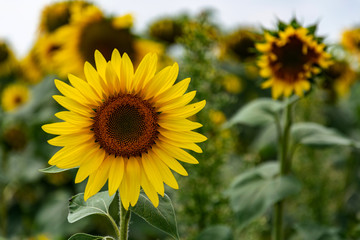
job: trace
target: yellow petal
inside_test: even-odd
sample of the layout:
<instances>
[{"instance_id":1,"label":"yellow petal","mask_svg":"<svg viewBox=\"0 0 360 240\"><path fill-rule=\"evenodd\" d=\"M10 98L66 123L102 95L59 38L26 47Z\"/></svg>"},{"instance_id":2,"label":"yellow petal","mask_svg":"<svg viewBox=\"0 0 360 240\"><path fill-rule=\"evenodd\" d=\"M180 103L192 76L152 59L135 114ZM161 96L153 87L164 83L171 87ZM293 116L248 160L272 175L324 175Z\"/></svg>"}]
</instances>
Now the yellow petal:
<instances>
[{"instance_id":1,"label":"yellow petal","mask_svg":"<svg viewBox=\"0 0 360 240\"><path fill-rule=\"evenodd\" d=\"M261 86L263 89L271 87L273 84L273 79L270 79L266 81L261 84Z\"/></svg>"},{"instance_id":2,"label":"yellow petal","mask_svg":"<svg viewBox=\"0 0 360 240\"><path fill-rule=\"evenodd\" d=\"M78 114L74 112L66 111L62 111L55 114L56 117L67 122L75 125L79 125L83 127L87 127L91 125L94 121L90 117L86 117L82 115ZM91 114L88 115L92 116Z\"/></svg>"},{"instance_id":3,"label":"yellow petal","mask_svg":"<svg viewBox=\"0 0 360 240\"><path fill-rule=\"evenodd\" d=\"M138 161L135 157L130 157L130 158L127 163L126 170L128 188L129 194L129 198L131 206L135 206L136 202L137 203L140 191L140 187L141 175L140 167Z\"/></svg>"},{"instance_id":4,"label":"yellow petal","mask_svg":"<svg viewBox=\"0 0 360 240\"><path fill-rule=\"evenodd\" d=\"M142 165L144 169L144 171L151 184L154 188L160 195L164 196L164 189L163 180L155 162L154 163L154 159L151 156L151 154L143 154L142 157Z\"/></svg>"},{"instance_id":5,"label":"yellow petal","mask_svg":"<svg viewBox=\"0 0 360 240\"><path fill-rule=\"evenodd\" d=\"M113 65L110 63L112 62L108 62L106 68L106 78L108 85L109 90L108 95L115 95L115 94L120 92L120 83L118 78L113 68Z\"/></svg>"},{"instance_id":6,"label":"yellow petal","mask_svg":"<svg viewBox=\"0 0 360 240\"><path fill-rule=\"evenodd\" d=\"M105 151L101 149L100 149L94 145L90 151L83 157L84 161L80 166L75 179L75 183L78 183L83 181L99 167L105 158Z\"/></svg>"},{"instance_id":7,"label":"yellow petal","mask_svg":"<svg viewBox=\"0 0 360 240\"><path fill-rule=\"evenodd\" d=\"M164 129L159 129L160 134L169 139L180 142L193 142L197 143L198 142L202 142L207 140L207 137L199 133L190 131L178 132L171 131Z\"/></svg>"},{"instance_id":8,"label":"yellow petal","mask_svg":"<svg viewBox=\"0 0 360 240\"><path fill-rule=\"evenodd\" d=\"M81 133L83 134L75 134L61 135L49 140L48 139L48 143L54 146L80 145L81 144L94 138L94 135L90 133L89 134L85 134Z\"/></svg>"},{"instance_id":9,"label":"yellow petal","mask_svg":"<svg viewBox=\"0 0 360 240\"><path fill-rule=\"evenodd\" d=\"M191 116L195 114L204 108L206 104L206 101L205 100L195 103L182 107L175 109L166 111L165 115L171 117L179 117L186 118Z\"/></svg>"},{"instance_id":10,"label":"yellow petal","mask_svg":"<svg viewBox=\"0 0 360 240\"><path fill-rule=\"evenodd\" d=\"M80 131L72 125L66 122L56 122L58 123L54 123L43 125L42 128L44 131L50 134L60 135L64 134L68 134L79 133Z\"/></svg>"},{"instance_id":11,"label":"yellow petal","mask_svg":"<svg viewBox=\"0 0 360 240\"><path fill-rule=\"evenodd\" d=\"M197 122L193 122L187 119L174 119L160 118L158 122L160 126L166 129L174 131L188 131L196 129L202 127L202 124L201 124Z\"/></svg>"},{"instance_id":12,"label":"yellow petal","mask_svg":"<svg viewBox=\"0 0 360 240\"><path fill-rule=\"evenodd\" d=\"M111 63L113 66L115 72L118 78L120 78L121 59L121 57L119 51L116 49L114 49L112 53L111 59Z\"/></svg>"},{"instance_id":13,"label":"yellow petal","mask_svg":"<svg viewBox=\"0 0 360 240\"><path fill-rule=\"evenodd\" d=\"M97 50L95 52L95 62L97 71L103 80L107 79L106 78L105 74L107 61L105 59L101 53Z\"/></svg>"},{"instance_id":14,"label":"yellow petal","mask_svg":"<svg viewBox=\"0 0 360 240\"><path fill-rule=\"evenodd\" d=\"M92 110L89 108L69 98L59 95L54 95L53 98L61 105L65 108L71 111L81 114L87 117Z\"/></svg>"},{"instance_id":15,"label":"yellow petal","mask_svg":"<svg viewBox=\"0 0 360 240\"><path fill-rule=\"evenodd\" d=\"M145 174L142 174L141 179L141 185L145 193L148 197L154 206L154 207L158 207L159 203L159 200L158 195L154 188Z\"/></svg>"},{"instance_id":16,"label":"yellow petal","mask_svg":"<svg viewBox=\"0 0 360 240\"><path fill-rule=\"evenodd\" d=\"M132 81L133 83L134 70L133 65L129 57L126 53L124 53L122 59L122 61L120 73L120 79L125 83L126 89L123 89L127 92L131 92L131 91L133 87Z\"/></svg>"},{"instance_id":17,"label":"yellow petal","mask_svg":"<svg viewBox=\"0 0 360 240\"><path fill-rule=\"evenodd\" d=\"M94 195L98 192L99 192L106 182L108 178L110 166L111 166L111 161L109 161L109 158L106 158L95 172L90 175L85 190L84 196L84 200L87 201L88 198Z\"/></svg>"},{"instance_id":18,"label":"yellow petal","mask_svg":"<svg viewBox=\"0 0 360 240\"><path fill-rule=\"evenodd\" d=\"M154 75L156 71L157 63L157 55L152 53L148 53L142 60L139 65L135 73L134 78L134 90L136 93L140 91Z\"/></svg>"},{"instance_id":19,"label":"yellow petal","mask_svg":"<svg viewBox=\"0 0 360 240\"><path fill-rule=\"evenodd\" d=\"M160 112L165 112L169 110L172 110L177 108L182 107L186 105L193 100L196 94L196 91L192 91L182 96L165 103L160 106L157 111Z\"/></svg>"},{"instance_id":20,"label":"yellow petal","mask_svg":"<svg viewBox=\"0 0 360 240\"><path fill-rule=\"evenodd\" d=\"M171 156L172 156L181 161L192 164L198 164L199 162L191 155L185 151L177 147L171 145L164 142L160 143L162 144L158 144L161 149L166 153Z\"/></svg>"},{"instance_id":21,"label":"yellow petal","mask_svg":"<svg viewBox=\"0 0 360 240\"><path fill-rule=\"evenodd\" d=\"M202 153L203 152L201 148L197 145L194 143L184 142L180 142L169 139L164 137L165 136L160 135L158 136L160 141L166 142L176 147L187 149L194 151L198 153Z\"/></svg>"},{"instance_id":22,"label":"yellow petal","mask_svg":"<svg viewBox=\"0 0 360 240\"><path fill-rule=\"evenodd\" d=\"M75 76L69 73L68 78L72 86L74 86L82 95L88 99L88 101L93 102L94 105L97 105L102 102L100 101L102 100L97 94L93 88L85 81L82 79Z\"/></svg>"},{"instance_id":23,"label":"yellow petal","mask_svg":"<svg viewBox=\"0 0 360 240\"><path fill-rule=\"evenodd\" d=\"M89 84L95 91L99 99L103 99L104 89L106 85L105 84L101 78L98 73L89 62L85 62L84 66L84 70L85 76Z\"/></svg>"},{"instance_id":24,"label":"yellow petal","mask_svg":"<svg viewBox=\"0 0 360 240\"><path fill-rule=\"evenodd\" d=\"M91 102L87 101L87 99L76 89L59 80L56 80L54 81L57 88L63 95L81 104L85 104L84 103L87 105L91 104Z\"/></svg>"},{"instance_id":25,"label":"yellow petal","mask_svg":"<svg viewBox=\"0 0 360 240\"><path fill-rule=\"evenodd\" d=\"M166 184L174 189L178 189L179 187L177 182L175 178L170 170L162 161L157 159L156 161L156 165L158 168L160 173L163 180Z\"/></svg>"},{"instance_id":26,"label":"yellow petal","mask_svg":"<svg viewBox=\"0 0 360 240\"><path fill-rule=\"evenodd\" d=\"M186 91L188 87L190 82L190 77L179 82L170 88L166 91L154 98L154 102L158 102L156 103L161 104L163 103L179 97L183 95Z\"/></svg>"},{"instance_id":27,"label":"yellow petal","mask_svg":"<svg viewBox=\"0 0 360 240\"><path fill-rule=\"evenodd\" d=\"M108 159L112 162L109 174L109 180L108 185L109 191L109 195L113 195L120 186L121 182L123 178L124 172L124 161L122 157L115 157L112 155L110 155Z\"/></svg>"},{"instance_id":28,"label":"yellow petal","mask_svg":"<svg viewBox=\"0 0 360 240\"><path fill-rule=\"evenodd\" d=\"M188 176L188 174L187 172L181 164L170 155L166 154L162 149L156 146L152 148L153 153L155 153L161 161L162 161L171 169L180 174L184 176Z\"/></svg>"}]
</instances>

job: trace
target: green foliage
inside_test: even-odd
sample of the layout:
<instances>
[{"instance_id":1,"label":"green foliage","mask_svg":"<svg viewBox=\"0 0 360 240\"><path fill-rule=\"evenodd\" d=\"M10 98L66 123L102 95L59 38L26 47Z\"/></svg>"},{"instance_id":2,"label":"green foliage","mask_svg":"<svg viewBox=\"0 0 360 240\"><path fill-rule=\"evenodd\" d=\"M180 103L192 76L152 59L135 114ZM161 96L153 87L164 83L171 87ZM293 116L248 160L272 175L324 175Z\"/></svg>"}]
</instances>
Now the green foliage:
<instances>
[{"instance_id":1,"label":"green foliage","mask_svg":"<svg viewBox=\"0 0 360 240\"><path fill-rule=\"evenodd\" d=\"M111 218L109 211L109 207L115 196L109 196L109 194L106 190L105 192L100 192L90 198L85 202L83 193L78 194L72 197L69 201L69 207L68 222L73 223L85 217L90 215L97 214L105 216Z\"/></svg>"},{"instance_id":2,"label":"green foliage","mask_svg":"<svg viewBox=\"0 0 360 240\"><path fill-rule=\"evenodd\" d=\"M114 238L107 237L95 236L83 233L78 233L76 234L75 234L68 239L69 240L97 240L108 239L112 239Z\"/></svg>"},{"instance_id":3,"label":"green foliage","mask_svg":"<svg viewBox=\"0 0 360 240\"><path fill-rule=\"evenodd\" d=\"M299 193L300 189L300 184L298 180L291 176L278 176L279 170L279 165L275 162L269 162L271 163L266 163L245 172L236 177L227 191L227 195L229 195L230 201L230 205L236 214L238 222L238 227L242 228L249 224L252 221L261 216L275 203L292 195Z\"/></svg>"},{"instance_id":4,"label":"green foliage","mask_svg":"<svg viewBox=\"0 0 360 240\"><path fill-rule=\"evenodd\" d=\"M232 240L233 238L233 236L232 231L230 227L225 225L218 225L214 226L211 226L202 231L197 238L197 240L207 240L211 239L222 240Z\"/></svg>"},{"instance_id":5,"label":"green foliage","mask_svg":"<svg viewBox=\"0 0 360 240\"><path fill-rule=\"evenodd\" d=\"M40 172L47 173L56 173L63 172L68 170L70 169L63 169L59 168L54 165L55 166L51 166L43 169L39 169Z\"/></svg>"},{"instance_id":6,"label":"green foliage","mask_svg":"<svg viewBox=\"0 0 360 240\"><path fill-rule=\"evenodd\" d=\"M151 202L143 192L141 192L137 203L133 208L132 206L130 210L145 220L150 224L155 227L163 231L168 234L175 239L180 239L179 237L175 213L171 200L165 193L164 197L160 197L159 201L159 205L156 209Z\"/></svg>"}]
</instances>

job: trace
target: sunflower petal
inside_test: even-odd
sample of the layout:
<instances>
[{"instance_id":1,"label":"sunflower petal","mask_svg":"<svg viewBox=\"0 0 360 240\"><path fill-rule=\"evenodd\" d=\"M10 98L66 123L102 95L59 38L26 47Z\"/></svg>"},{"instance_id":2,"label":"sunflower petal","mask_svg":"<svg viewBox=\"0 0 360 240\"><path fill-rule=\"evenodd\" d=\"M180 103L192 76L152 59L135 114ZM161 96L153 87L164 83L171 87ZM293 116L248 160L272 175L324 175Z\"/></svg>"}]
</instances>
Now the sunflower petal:
<instances>
[{"instance_id":1,"label":"sunflower petal","mask_svg":"<svg viewBox=\"0 0 360 240\"><path fill-rule=\"evenodd\" d=\"M174 157L179 160L188 163L193 164L197 164L199 163L196 158L195 158L191 155L185 151L177 147L170 145L172 144L161 143L163 144L159 144L159 147L167 154Z\"/></svg>"},{"instance_id":2,"label":"sunflower petal","mask_svg":"<svg viewBox=\"0 0 360 240\"><path fill-rule=\"evenodd\" d=\"M99 167L105 158L105 151L95 146L93 146L91 150L84 156L84 162L80 166L75 179L75 183L78 183L83 181Z\"/></svg>"},{"instance_id":3,"label":"sunflower petal","mask_svg":"<svg viewBox=\"0 0 360 240\"><path fill-rule=\"evenodd\" d=\"M135 206L136 202L137 203L140 192L140 188L141 174L140 167L137 159L133 157L129 157L131 158L129 159L126 167L126 171L128 182L127 181L128 184L129 198L131 206Z\"/></svg>"},{"instance_id":4,"label":"sunflower petal","mask_svg":"<svg viewBox=\"0 0 360 240\"><path fill-rule=\"evenodd\" d=\"M207 139L205 136L199 133L190 131L178 132L171 131L164 129L159 129L160 134L167 138L168 138L175 141L184 142L196 142L194 143L206 141Z\"/></svg>"},{"instance_id":5,"label":"sunflower petal","mask_svg":"<svg viewBox=\"0 0 360 240\"><path fill-rule=\"evenodd\" d=\"M150 154L143 154L142 157L142 165L144 169L144 171L147 177L154 188L160 195L164 196L164 189L163 180L156 164Z\"/></svg>"},{"instance_id":6,"label":"sunflower petal","mask_svg":"<svg viewBox=\"0 0 360 240\"><path fill-rule=\"evenodd\" d=\"M162 161L170 168L176 172L184 176L188 176L188 174L187 172L181 164L170 155L163 151L162 148L157 147L153 147L152 150L158 157L161 161Z\"/></svg>"},{"instance_id":7,"label":"sunflower petal","mask_svg":"<svg viewBox=\"0 0 360 240\"><path fill-rule=\"evenodd\" d=\"M108 185L109 191L109 195L113 195L120 186L121 182L123 178L124 172L124 161L122 157L115 157L112 155L109 156L111 163L112 161L111 167L109 173L109 180Z\"/></svg>"}]
</instances>

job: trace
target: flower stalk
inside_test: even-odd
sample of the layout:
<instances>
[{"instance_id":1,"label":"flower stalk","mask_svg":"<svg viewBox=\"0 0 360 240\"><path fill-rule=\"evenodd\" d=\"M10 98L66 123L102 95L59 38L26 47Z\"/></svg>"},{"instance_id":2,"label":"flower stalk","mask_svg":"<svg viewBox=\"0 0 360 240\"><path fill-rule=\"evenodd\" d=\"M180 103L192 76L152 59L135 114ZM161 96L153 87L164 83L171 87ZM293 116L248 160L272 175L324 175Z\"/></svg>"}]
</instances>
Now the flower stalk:
<instances>
[{"instance_id":1,"label":"flower stalk","mask_svg":"<svg viewBox=\"0 0 360 240\"><path fill-rule=\"evenodd\" d=\"M290 131L292 123L292 103L288 103L285 109L284 113L285 121L283 129L278 129L278 145L279 149L278 153L280 162L280 176L284 176L290 172L291 160L288 154L289 143L290 139ZM284 204L284 200L281 200L274 205L274 216L273 223L272 240L284 240L283 227L283 220Z\"/></svg>"},{"instance_id":2,"label":"flower stalk","mask_svg":"<svg viewBox=\"0 0 360 240\"><path fill-rule=\"evenodd\" d=\"M128 236L129 224L131 216L131 212L130 210L126 210L122 204L120 197L119 195L119 205L120 223L120 235L118 239L119 240L128 240Z\"/></svg>"}]
</instances>

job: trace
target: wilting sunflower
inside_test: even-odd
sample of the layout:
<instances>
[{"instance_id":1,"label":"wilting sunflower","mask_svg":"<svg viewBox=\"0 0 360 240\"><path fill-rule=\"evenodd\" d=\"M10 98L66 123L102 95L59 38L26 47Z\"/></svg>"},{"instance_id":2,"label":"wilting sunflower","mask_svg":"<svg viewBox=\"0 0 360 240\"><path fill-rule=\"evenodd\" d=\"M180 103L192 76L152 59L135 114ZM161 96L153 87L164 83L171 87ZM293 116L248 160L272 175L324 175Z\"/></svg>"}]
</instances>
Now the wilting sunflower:
<instances>
[{"instance_id":1,"label":"wilting sunflower","mask_svg":"<svg viewBox=\"0 0 360 240\"><path fill-rule=\"evenodd\" d=\"M331 62L329 54L325 52L325 44L318 42L313 35L309 33L308 29L301 27L295 28L292 26L288 26L283 31L279 31L278 34L272 35L269 33L265 33L265 43L260 43L255 46L262 54L258 62L259 67L261 68L260 75L266 78L271 78L262 84L262 88L267 88L272 87L272 95L275 99L279 97L283 94L286 97L290 96L294 91L298 96L303 96L303 91L309 90L311 86L309 79L320 72L322 68L328 67Z\"/></svg>"},{"instance_id":2,"label":"wilting sunflower","mask_svg":"<svg viewBox=\"0 0 360 240\"><path fill-rule=\"evenodd\" d=\"M13 111L17 109L17 108L21 106L29 100L30 95L28 87L22 84L17 83L9 85L5 88L4 89L2 93L2 98L1 105L3 110L6 111Z\"/></svg>"},{"instance_id":3,"label":"wilting sunflower","mask_svg":"<svg viewBox=\"0 0 360 240\"><path fill-rule=\"evenodd\" d=\"M11 50L5 42L0 40L0 77L2 76L6 76L12 73L15 69L17 65L17 61L15 56Z\"/></svg>"},{"instance_id":4,"label":"wilting sunflower","mask_svg":"<svg viewBox=\"0 0 360 240\"><path fill-rule=\"evenodd\" d=\"M140 47L147 47L135 37L131 30L132 23L128 14L126 17L108 18L95 8L88 7L86 11L83 12L82 17L75 21L69 26L62 28L57 38L61 47L54 57L55 63L60 75L66 76L66 74L70 72L81 76L83 73L83 63L87 61L94 65L93 53L97 48L104 55L105 59L109 60L111 56L113 49L118 49L121 54L126 52L134 62L134 66L138 64L148 51L156 52L158 45L150 45L145 54Z\"/></svg>"},{"instance_id":5,"label":"wilting sunflower","mask_svg":"<svg viewBox=\"0 0 360 240\"><path fill-rule=\"evenodd\" d=\"M177 63L167 67L155 74L157 62L156 54L149 54L145 56L134 73L133 64L125 52L122 57L117 49L112 52L111 59L108 63L99 51L95 52L96 71L87 61L84 66L85 80L69 75L70 86L59 80L55 80L56 87L64 96L54 96L55 100L69 110L54 114L64 122L48 124L42 127L47 133L60 135L48 141L51 145L64 147L49 160L49 164L62 168L72 168L79 167L76 177L75 182L81 182L89 177L84 196L85 200L97 193L108 179L108 187L110 196L119 190L123 206L127 209L131 203L133 207L137 202L141 186L155 207L159 202L157 193L164 196L164 183L177 190L178 184L170 169L182 175L187 175L186 171L177 160L197 165L197 160L183 149L188 149L198 152L202 152L201 148L194 143L205 141L206 137L198 133L191 131L203 125L186 119L202 109L205 105L205 101L187 105L195 96L195 91L184 94L189 84L190 79L183 80L174 85L178 74L178 67Z\"/></svg>"}]
</instances>

